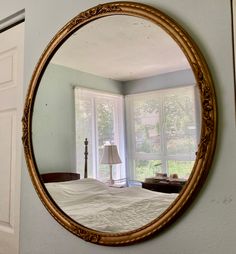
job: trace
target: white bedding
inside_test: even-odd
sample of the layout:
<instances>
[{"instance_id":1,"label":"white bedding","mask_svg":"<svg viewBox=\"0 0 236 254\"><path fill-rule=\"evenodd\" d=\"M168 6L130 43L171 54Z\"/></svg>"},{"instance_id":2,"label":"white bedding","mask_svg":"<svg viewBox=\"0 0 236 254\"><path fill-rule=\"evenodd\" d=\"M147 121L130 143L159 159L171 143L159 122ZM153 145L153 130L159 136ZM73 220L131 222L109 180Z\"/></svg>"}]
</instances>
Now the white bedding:
<instances>
[{"instance_id":1,"label":"white bedding","mask_svg":"<svg viewBox=\"0 0 236 254\"><path fill-rule=\"evenodd\" d=\"M50 194L55 201L64 212L76 221L85 226L99 231L108 232L124 232L136 229L150 222L159 216L162 212L166 210L178 194L168 194L157 192L153 192L140 187L118 188L109 187L103 183L97 180L88 178L79 180L55 183L47 183L46 186Z\"/></svg>"}]
</instances>

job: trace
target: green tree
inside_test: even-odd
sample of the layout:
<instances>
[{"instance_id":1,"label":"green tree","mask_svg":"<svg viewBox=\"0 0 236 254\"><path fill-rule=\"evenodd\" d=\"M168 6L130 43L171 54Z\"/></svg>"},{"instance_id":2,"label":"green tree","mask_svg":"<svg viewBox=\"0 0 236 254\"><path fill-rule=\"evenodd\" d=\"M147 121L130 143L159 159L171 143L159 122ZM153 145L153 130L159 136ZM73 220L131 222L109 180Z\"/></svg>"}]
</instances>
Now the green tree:
<instances>
[{"instance_id":1,"label":"green tree","mask_svg":"<svg viewBox=\"0 0 236 254\"><path fill-rule=\"evenodd\" d=\"M98 133L99 147L101 147L103 146L105 141L113 141L114 139L114 128L113 109L112 105L111 105L107 103L99 103L98 102L96 112L97 110L97 123Z\"/></svg>"}]
</instances>

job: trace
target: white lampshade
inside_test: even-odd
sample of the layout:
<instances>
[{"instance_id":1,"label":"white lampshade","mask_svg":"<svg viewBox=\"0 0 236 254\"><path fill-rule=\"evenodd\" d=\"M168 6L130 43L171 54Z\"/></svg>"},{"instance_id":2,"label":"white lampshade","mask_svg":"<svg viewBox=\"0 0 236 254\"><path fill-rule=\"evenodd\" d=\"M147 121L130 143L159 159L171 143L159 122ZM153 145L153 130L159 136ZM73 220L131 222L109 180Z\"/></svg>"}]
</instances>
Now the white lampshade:
<instances>
[{"instance_id":1,"label":"white lampshade","mask_svg":"<svg viewBox=\"0 0 236 254\"><path fill-rule=\"evenodd\" d=\"M105 145L103 150L103 154L100 162L102 164L110 164L108 165L116 164L120 164L122 162L120 158L117 150L117 146L115 145Z\"/></svg>"}]
</instances>

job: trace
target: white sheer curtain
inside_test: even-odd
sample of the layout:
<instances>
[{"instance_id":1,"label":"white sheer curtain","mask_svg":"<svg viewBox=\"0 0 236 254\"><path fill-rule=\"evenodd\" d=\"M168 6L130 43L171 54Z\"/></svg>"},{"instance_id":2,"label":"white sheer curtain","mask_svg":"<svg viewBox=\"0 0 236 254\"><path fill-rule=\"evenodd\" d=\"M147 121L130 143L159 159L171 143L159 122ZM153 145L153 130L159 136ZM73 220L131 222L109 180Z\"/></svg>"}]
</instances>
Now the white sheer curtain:
<instances>
[{"instance_id":1,"label":"white sheer curtain","mask_svg":"<svg viewBox=\"0 0 236 254\"><path fill-rule=\"evenodd\" d=\"M106 165L101 165L100 161L102 154L103 145L107 143L116 144L123 164L113 166L113 173L114 179L119 179L125 177L124 139L124 127L123 104L123 96L94 90L77 87L74 89L75 100L76 148L77 171L83 175L84 161L84 139L87 138L89 143L88 148L89 153L88 158L88 176L102 180L105 180L109 178L109 167Z\"/></svg>"}]
</instances>

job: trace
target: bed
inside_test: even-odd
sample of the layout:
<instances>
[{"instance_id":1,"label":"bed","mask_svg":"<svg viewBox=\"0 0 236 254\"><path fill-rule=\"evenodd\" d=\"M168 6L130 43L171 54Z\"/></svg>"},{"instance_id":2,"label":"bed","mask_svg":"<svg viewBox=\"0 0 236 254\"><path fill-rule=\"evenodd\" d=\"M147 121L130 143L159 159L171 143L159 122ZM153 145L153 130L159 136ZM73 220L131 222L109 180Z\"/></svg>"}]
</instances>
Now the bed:
<instances>
[{"instance_id":1,"label":"bed","mask_svg":"<svg viewBox=\"0 0 236 254\"><path fill-rule=\"evenodd\" d=\"M89 178L84 173L84 178L80 180L80 175L75 173L52 173L40 175L47 189L53 199L64 212L73 219L83 225L92 229L104 232L117 233L130 231L143 226L155 219L168 208L170 204L174 201L178 194L170 194L150 191L137 186L122 188L115 188L108 185L95 179ZM87 156L87 151L85 148L85 159ZM87 165L86 161L85 172Z\"/></svg>"}]
</instances>

